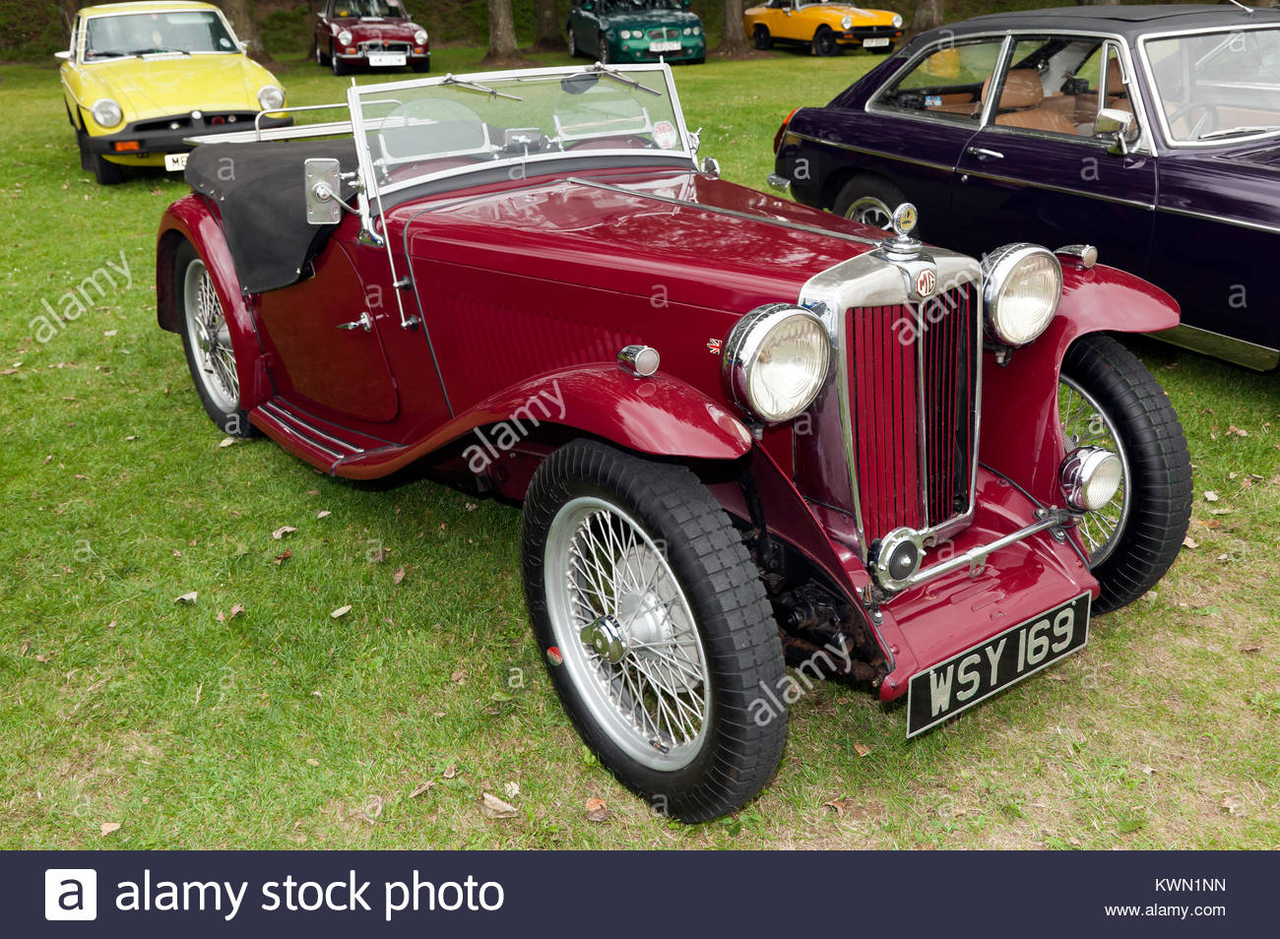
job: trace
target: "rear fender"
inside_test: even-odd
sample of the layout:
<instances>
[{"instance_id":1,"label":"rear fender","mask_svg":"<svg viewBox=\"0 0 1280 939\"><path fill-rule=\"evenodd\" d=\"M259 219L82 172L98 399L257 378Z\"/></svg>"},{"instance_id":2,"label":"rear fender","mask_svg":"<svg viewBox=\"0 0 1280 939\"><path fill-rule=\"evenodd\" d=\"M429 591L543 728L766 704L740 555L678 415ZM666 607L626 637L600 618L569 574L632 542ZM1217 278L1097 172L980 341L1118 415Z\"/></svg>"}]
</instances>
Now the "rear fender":
<instances>
[{"instance_id":1,"label":"rear fender","mask_svg":"<svg viewBox=\"0 0 1280 939\"><path fill-rule=\"evenodd\" d=\"M190 242L204 261L218 293L228 324L234 349L241 392L241 408L247 410L268 400L273 394L261 354L260 342L224 237L219 216L203 197L191 194L174 202L163 215L158 233L156 281L157 287L157 321L162 329L180 333L183 327L178 312L178 292L181 288L175 281L175 259L182 242Z\"/></svg>"},{"instance_id":2,"label":"rear fender","mask_svg":"<svg viewBox=\"0 0 1280 939\"><path fill-rule=\"evenodd\" d=\"M1179 324L1179 306L1166 292L1132 275L1103 265L1084 270L1068 265L1063 268L1063 292L1058 311L1046 332L1029 346L1013 351L1005 367L997 366L989 355L983 365L981 461L1015 482L1043 504L1061 504L1063 497L1058 481L1058 469L1067 452L1057 410L1057 390L1062 361L1071 343L1081 336L1102 331L1136 333L1157 332Z\"/></svg>"}]
</instances>

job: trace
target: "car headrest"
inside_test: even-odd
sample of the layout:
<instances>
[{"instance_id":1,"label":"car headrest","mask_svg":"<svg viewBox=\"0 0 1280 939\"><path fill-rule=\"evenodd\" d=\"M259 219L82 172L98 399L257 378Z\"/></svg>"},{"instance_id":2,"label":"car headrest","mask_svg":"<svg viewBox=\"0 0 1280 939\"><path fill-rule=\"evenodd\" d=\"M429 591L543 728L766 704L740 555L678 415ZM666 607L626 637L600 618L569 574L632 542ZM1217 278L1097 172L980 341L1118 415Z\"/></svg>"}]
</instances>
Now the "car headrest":
<instances>
[{"instance_id":1,"label":"car headrest","mask_svg":"<svg viewBox=\"0 0 1280 939\"><path fill-rule=\"evenodd\" d=\"M1123 79L1118 59L1110 58L1107 63L1106 82L1107 95L1126 95Z\"/></svg>"},{"instance_id":2,"label":"car headrest","mask_svg":"<svg viewBox=\"0 0 1280 939\"><path fill-rule=\"evenodd\" d=\"M1021 109L1040 106L1044 96L1043 85L1035 69L1019 69L1008 72L998 103L998 109ZM986 101L993 75L988 77L982 88L982 101Z\"/></svg>"}]
</instances>

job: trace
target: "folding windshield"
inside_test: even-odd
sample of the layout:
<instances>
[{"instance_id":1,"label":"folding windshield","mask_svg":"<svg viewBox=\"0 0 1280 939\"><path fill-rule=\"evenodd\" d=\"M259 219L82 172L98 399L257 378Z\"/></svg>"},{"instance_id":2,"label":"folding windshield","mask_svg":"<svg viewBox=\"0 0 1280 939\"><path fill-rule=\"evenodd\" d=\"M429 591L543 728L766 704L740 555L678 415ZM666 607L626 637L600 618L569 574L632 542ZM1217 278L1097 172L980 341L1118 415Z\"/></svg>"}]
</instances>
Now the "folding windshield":
<instances>
[{"instance_id":1,"label":"folding windshield","mask_svg":"<svg viewBox=\"0 0 1280 939\"><path fill-rule=\"evenodd\" d=\"M166 53L238 53L239 49L220 16L214 11L160 11L89 17L85 29L84 60Z\"/></svg>"},{"instance_id":2,"label":"folding windshield","mask_svg":"<svg viewBox=\"0 0 1280 939\"><path fill-rule=\"evenodd\" d=\"M1154 37L1144 41L1144 51L1159 101L1159 108L1168 140L1177 143L1225 141L1280 132L1280 27Z\"/></svg>"},{"instance_id":3,"label":"folding windshield","mask_svg":"<svg viewBox=\"0 0 1280 939\"><path fill-rule=\"evenodd\" d=\"M373 192L384 195L431 180L467 175L503 167L513 179L537 173L539 163L592 161L592 165L652 165L659 163L691 164L693 154L667 66L660 65L564 68L454 76L350 88L348 97L363 175L372 183Z\"/></svg>"}]
</instances>

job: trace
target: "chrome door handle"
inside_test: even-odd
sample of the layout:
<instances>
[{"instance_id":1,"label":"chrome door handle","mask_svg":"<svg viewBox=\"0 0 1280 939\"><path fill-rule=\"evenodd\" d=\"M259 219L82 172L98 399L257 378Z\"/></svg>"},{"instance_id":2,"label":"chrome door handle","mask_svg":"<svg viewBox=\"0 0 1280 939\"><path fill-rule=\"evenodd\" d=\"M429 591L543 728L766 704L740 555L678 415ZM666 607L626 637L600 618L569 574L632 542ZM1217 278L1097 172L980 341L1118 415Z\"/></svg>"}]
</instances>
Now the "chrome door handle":
<instances>
[{"instance_id":1,"label":"chrome door handle","mask_svg":"<svg viewBox=\"0 0 1280 939\"><path fill-rule=\"evenodd\" d=\"M336 328L347 330L363 329L366 332L370 332L372 328L372 320L368 312L363 312L358 320L349 322L338 324Z\"/></svg>"},{"instance_id":2,"label":"chrome door handle","mask_svg":"<svg viewBox=\"0 0 1280 939\"><path fill-rule=\"evenodd\" d=\"M971 146L967 148L967 152L972 155L977 157L981 160L998 159L1004 159L1004 154L998 151L980 147L975 147Z\"/></svg>"}]
</instances>

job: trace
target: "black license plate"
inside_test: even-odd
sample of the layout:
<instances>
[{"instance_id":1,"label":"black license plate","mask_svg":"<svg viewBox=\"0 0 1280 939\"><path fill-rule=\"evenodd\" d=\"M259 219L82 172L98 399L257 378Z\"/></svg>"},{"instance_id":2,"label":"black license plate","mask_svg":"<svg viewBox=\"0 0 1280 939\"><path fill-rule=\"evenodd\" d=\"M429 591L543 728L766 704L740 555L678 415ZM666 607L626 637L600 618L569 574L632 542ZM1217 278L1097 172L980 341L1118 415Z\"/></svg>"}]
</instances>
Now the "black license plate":
<instances>
[{"instance_id":1,"label":"black license plate","mask_svg":"<svg viewBox=\"0 0 1280 939\"><path fill-rule=\"evenodd\" d=\"M1002 632L911 678L908 695L907 737L912 737L929 729L1083 647L1087 643L1091 596L1087 592L1066 603Z\"/></svg>"}]
</instances>

